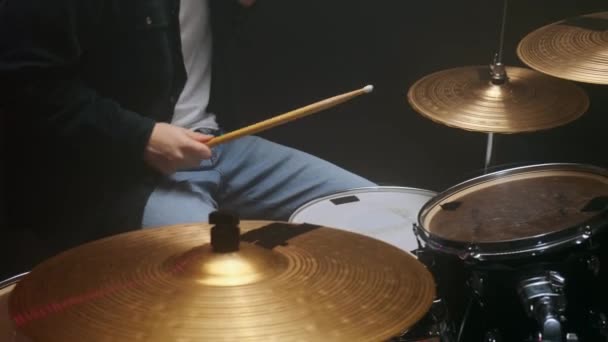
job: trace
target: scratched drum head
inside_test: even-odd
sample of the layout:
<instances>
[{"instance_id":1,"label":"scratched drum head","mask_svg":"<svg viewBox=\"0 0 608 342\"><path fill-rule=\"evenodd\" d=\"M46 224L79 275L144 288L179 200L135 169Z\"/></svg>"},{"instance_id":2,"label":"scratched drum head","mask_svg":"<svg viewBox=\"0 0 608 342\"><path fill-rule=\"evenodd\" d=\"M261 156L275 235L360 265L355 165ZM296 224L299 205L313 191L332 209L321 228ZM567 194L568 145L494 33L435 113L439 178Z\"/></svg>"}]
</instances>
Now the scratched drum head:
<instances>
[{"instance_id":1,"label":"scratched drum head","mask_svg":"<svg viewBox=\"0 0 608 342\"><path fill-rule=\"evenodd\" d=\"M573 243L579 243L605 229L608 203L608 172L604 169L582 164L540 164L509 169L489 174L464 182L441 193L421 209L419 217L419 229L431 248L459 254L469 254L479 258L484 258L537 253Z\"/></svg>"}]
</instances>

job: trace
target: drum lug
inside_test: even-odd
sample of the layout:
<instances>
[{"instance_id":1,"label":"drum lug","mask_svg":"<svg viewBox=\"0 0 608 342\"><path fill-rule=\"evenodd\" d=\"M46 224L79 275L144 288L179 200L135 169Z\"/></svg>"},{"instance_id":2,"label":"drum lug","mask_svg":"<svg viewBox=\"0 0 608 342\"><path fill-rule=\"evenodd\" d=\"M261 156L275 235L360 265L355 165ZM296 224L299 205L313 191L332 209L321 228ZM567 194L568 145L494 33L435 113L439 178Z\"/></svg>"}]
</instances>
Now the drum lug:
<instances>
[{"instance_id":1,"label":"drum lug","mask_svg":"<svg viewBox=\"0 0 608 342\"><path fill-rule=\"evenodd\" d=\"M472 244L468 246L464 252L459 254L459 258L462 260L467 261L471 261L471 259L475 260L476 261L480 261L481 259L481 255L479 252L480 249L478 245L477 245Z\"/></svg>"},{"instance_id":2,"label":"drum lug","mask_svg":"<svg viewBox=\"0 0 608 342\"><path fill-rule=\"evenodd\" d=\"M593 235L593 231L590 225L586 225L585 227L584 225L582 237L586 240L589 240L591 243L591 239Z\"/></svg>"}]
</instances>

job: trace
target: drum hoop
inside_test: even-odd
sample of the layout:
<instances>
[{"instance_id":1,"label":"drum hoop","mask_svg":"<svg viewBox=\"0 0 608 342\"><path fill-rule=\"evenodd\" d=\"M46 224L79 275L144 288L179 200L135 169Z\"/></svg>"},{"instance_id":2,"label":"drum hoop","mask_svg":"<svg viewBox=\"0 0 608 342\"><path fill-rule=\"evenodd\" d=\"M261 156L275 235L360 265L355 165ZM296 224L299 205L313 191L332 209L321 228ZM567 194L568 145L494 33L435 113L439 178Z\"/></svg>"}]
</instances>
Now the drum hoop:
<instances>
[{"instance_id":1,"label":"drum hoop","mask_svg":"<svg viewBox=\"0 0 608 342\"><path fill-rule=\"evenodd\" d=\"M445 198L468 188L509 175L530 171L542 171L546 170L561 171L580 171L608 177L608 170L597 166L573 163L547 163L523 166L502 170L476 177L458 184L440 193L424 205L418 213L418 222L415 226L416 233L430 249L456 255L463 259L473 259L478 261L504 259L510 259L514 257L525 257L547 252L556 248L581 244L604 229L608 223L608 212L604 211L586 221L572 227L558 231L521 238L503 241L475 243L471 242L450 240L432 234L422 225L429 211L434 208Z\"/></svg>"},{"instance_id":2,"label":"drum hoop","mask_svg":"<svg viewBox=\"0 0 608 342\"><path fill-rule=\"evenodd\" d=\"M7 287L15 284L25 277L29 272L25 272L11 277L7 279L0 281L0 289L3 289Z\"/></svg>"},{"instance_id":3,"label":"drum hoop","mask_svg":"<svg viewBox=\"0 0 608 342\"><path fill-rule=\"evenodd\" d=\"M332 194L319 197L309 201L298 208L293 212L289 218L288 222L294 222L294 219L304 210L320 202L324 201L345 195L354 192L365 192L365 193L386 191L395 190L399 190L404 193L409 191L413 193L423 194L429 196L429 202L435 196L437 195L437 192L425 189L411 187L389 186L371 186L367 187L359 187L341 191Z\"/></svg>"},{"instance_id":4,"label":"drum hoop","mask_svg":"<svg viewBox=\"0 0 608 342\"><path fill-rule=\"evenodd\" d=\"M425 244L429 249L444 253L455 255L464 260L477 261L494 261L533 256L544 254L568 247L580 245L586 242L592 243L594 237L600 234L608 225L608 211L598 217L593 218L592 220L580 225L559 231L538 236L525 238L503 242L469 243L444 239L430 234L419 226L415 225L416 234Z\"/></svg>"}]
</instances>

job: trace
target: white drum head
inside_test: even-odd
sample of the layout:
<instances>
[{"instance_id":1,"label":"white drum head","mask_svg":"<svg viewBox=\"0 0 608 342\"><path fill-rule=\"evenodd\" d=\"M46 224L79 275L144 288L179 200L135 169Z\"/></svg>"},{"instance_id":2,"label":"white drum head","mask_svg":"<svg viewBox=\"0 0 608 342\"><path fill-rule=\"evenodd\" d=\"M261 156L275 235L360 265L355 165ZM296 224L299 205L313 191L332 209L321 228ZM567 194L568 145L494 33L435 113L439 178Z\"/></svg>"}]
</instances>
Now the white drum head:
<instances>
[{"instance_id":1,"label":"white drum head","mask_svg":"<svg viewBox=\"0 0 608 342\"><path fill-rule=\"evenodd\" d=\"M290 218L289 222L315 224L340 229L357 233L383 241L409 252L416 250L418 246L416 238L413 232L413 226L417 221L419 212L423 205L437 194L429 190L401 187L392 187L382 186L354 189L317 199L304 205L294 212Z\"/></svg>"}]
</instances>

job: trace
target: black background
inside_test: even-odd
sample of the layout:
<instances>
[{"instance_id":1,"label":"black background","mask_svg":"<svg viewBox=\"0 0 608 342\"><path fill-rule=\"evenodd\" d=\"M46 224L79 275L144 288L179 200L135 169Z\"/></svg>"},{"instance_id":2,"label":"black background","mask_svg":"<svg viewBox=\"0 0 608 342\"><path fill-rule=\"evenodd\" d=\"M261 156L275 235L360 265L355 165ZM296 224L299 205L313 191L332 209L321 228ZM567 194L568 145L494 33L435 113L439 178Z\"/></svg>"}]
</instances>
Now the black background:
<instances>
[{"instance_id":1,"label":"black background","mask_svg":"<svg viewBox=\"0 0 608 342\"><path fill-rule=\"evenodd\" d=\"M268 139L300 149L326 159L380 184L415 187L439 191L483 172L487 136L483 133L471 132L439 125L419 115L408 106L406 92L414 82L427 74L454 67L489 64L498 49L503 0L438 1L370 0L293 1L277 0L260 0L240 26L238 44L239 58L234 74L237 79L235 100L239 114L248 118L242 125L253 123L318 100L371 84L375 86L374 92L334 108L262 133ZM551 162L572 162L608 166L605 132L608 127L608 115L605 111L608 87L579 83L589 94L592 103L589 111L578 120L565 126L541 132L496 136L493 166L503 168L524 164ZM568 17L606 10L608 5L605 1L527 0L511 0L508 5L504 58L505 65L524 66L515 53L518 42L527 34L537 28Z\"/></svg>"}]
</instances>

